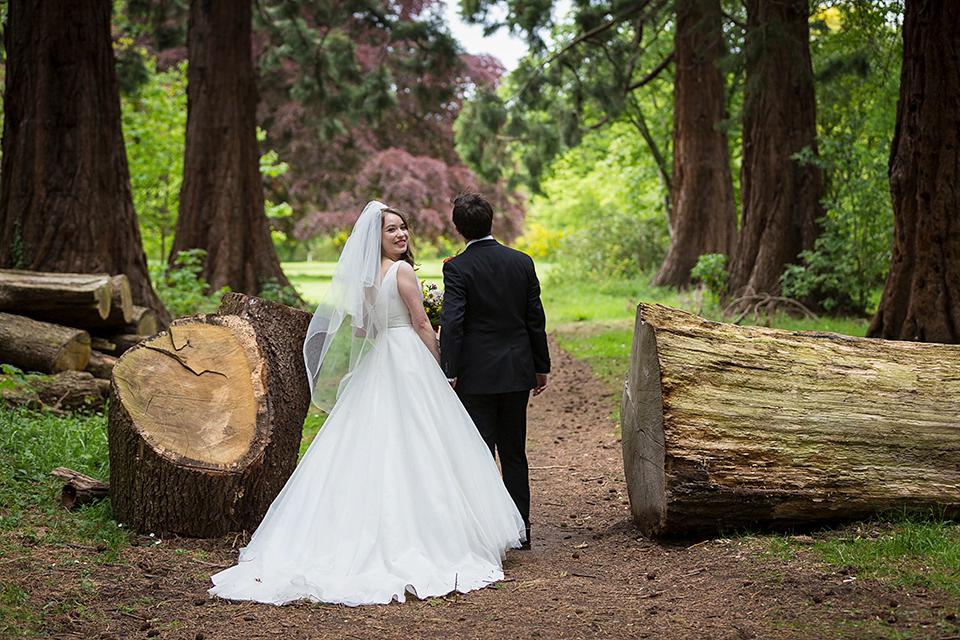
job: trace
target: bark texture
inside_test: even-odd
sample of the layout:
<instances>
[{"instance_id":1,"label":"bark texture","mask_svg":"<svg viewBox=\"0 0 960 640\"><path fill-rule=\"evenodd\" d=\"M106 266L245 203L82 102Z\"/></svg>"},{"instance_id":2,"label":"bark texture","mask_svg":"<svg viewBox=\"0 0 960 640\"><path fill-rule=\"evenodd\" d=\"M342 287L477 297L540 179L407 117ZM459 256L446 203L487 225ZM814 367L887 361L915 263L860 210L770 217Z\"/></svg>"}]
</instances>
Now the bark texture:
<instances>
[{"instance_id":1,"label":"bark texture","mask_svg":"<svg viewBox=\"0 0 960 640\"><path fill-rule=\"evenodd\" d=\"M109 415L111 488L116 519L138 531L208 537L255 528L295 467L309 396L301 352L309 314L271 303L233 296L233 310L238 313L194 317L175 321L168 330L133 347L115 365Z\"/></svg>"},{"instance_id":2,"label":"bark texture","mask_svg":"<svg viewBox=\"0 0 960 640\"><path fill-rule=\"evenodd\" d=\"M150 308L134 305L132 309L131 321L127 324L120 327L120 332L125 333L149 336L158 332L160 328L156 312Z\"/></svg>"},{"instance_id":3,"label":"bark texture","mask_svg":"<svg viewBox=\"0 0 960 640\"><path fill-rule=\"evenodd\" d=\"M801 251L812 249L819 231L817 220L821 217L822 178L819 169L809 164L803 165L790 157L806 147L816 150L816 106L809 46L809 4L807 0L746 0L747 24L745 45L746 73L741 180L741 219L737 247L731 264L729 286L734 296L753 293L774 295L780 292L780 277L786 265L796 262Z\"/></svg>"},{"instance_id":4,"label":"bark texture","mask_svg":"<svg viewBox=\"0 0 960 640\"><path fill-rule=\"evenodd\" d=\"M947 343L960 343L960 115L960 3L931 0L906 0L903 30L903 57L896 125L889 165L890 182L895 219L895 237L891 264L876 315L868 331L869 337Z\"/></svg>"},{"instance_id":5,"label":"bark texture","mask_svg":"<svg viewBox=\"0 0 960 640\"><path fill-rule=\"evenodd\" d=\"M259 168L259 149L256 133L257 92L251 50L251 8L249 4L202 0L191 0L188 39L188 111L183 179L178 220L170 260L179 252L199 248L208 252L201 276L215 290L227 285L234 291L255 295L270 278L283 286L290 284L282 271L274 248L264 207L264 190Z\"/></svg>"},{"instance_id":6,"label":"bark texture","mask_svg":"<svg viewBox=\"0 0 960 640\"><path fill-rule=\"evenodd\" d=\"M107 497L109 490L109 484L64 467L58 467L51 471L50 475L62 480L66 483L61 491L61 505L68 510Z\"/></svg>"},{"instance_id":7,"label":"bark texture","mask_svg":"<svg viewBox=\"0 0 960 640\"><path fill-rule=\"evenodd\" d=\"M710 322L688 313L656 305L639 305L630 367L624 389L621 410L624 465L633 518L644 534L656 537L712 534L749 526L787 527L859 519L889 508L935 508L950 516L960 515L960 385L960 347L855 338L831 333L791 332Z\"/></svg>"},{"instance_id":8,"label":"bark texture","mask_svg":"<svg viewBox=\"0 0 960 640\"><path fill-rule=\"evenodd\" d=\"M110 278L110 310L105 318L92 320L87 325L75 325L85 329L95 329L101 327L115 327L126 326L133 322L134 307L128 278L123 273Z\"/></svg>"},{"instance_id":9,"label":"bark texture","mask_svg":"<svg viewBox=\"0 0 960 640\"><path fill-rule=\"evenodd\" d=\"M82 410L98 411L103 409L109 394L109 381L95 376L85 371L68 370L49 376L44 376L30 381L31 388L35 391L40 402L44 405L59 410L73 411Z\"/></svg>"},{"instance_id":10,"label":"bark texture","mask_svg":"<svg viewBox=\"0 0 960 640\"><path fill-rule=\"evenodd\" d=\"M58 321L62 324L71 324L70 320L79 318L84 321L94 321L103 322L111 313L113 280L106 274L53 273L0 269L0 310L13 312L42 320Z\"/></svg>"},{"instance_id":11,"label":"bark texture","mask_svg":"<svg viewBox=\"0 0 960 640\"><path fill-rule=\"evenodd\" d=\"M116 358L112 356L107 355L95 350L91 350L87 366L83 369L95 377L106 380L110 380L113 369L116 363Z\"/></svg>"},{"instance_id":12,"label":"bark texture","mask_svg":"<svg viewBox=\"0 0 960 640\"><path fill-rule=\"evenodd\" d=\"M5 32L6 66L0 199L0 267L41 271L124 274L128 277L134 302L157 310L164 322L170 319L151 286L133 203L121 124L120 105L110 27L112 4L105 0L84 0L77 2L11 0L9 4Z\"/></svg>"},{"instance_id":13,"label":"bark texture","mask_svg":"<svg viewBox=\"0 0 960 640\"><path fill-rule=\"evenodd\" d=\"M666 256L653 282L657 286L686 286L691 283L690 272L701 254L710 253L732 254L736 241L736 213L726 134L716 126L726 118L724 82L717 63L724 54L720 4L719 0L683 0L677 3L677 26L675 38L674 119L674 146L672 191L671 242Z\"/></svg>"},{"instance_id":14,"label":"bark texture","mask_svg":"<svg viewBox=\"0 0 960 640\"><path fill-rule=\"evenodd\" d=\"M7 313L0 313L0 362L10 364L22 370L51 374L69 370L82 370L87 366L91 351L91 340L89 334L82 330L57 325Z\"/></svg>"}]
</instances>

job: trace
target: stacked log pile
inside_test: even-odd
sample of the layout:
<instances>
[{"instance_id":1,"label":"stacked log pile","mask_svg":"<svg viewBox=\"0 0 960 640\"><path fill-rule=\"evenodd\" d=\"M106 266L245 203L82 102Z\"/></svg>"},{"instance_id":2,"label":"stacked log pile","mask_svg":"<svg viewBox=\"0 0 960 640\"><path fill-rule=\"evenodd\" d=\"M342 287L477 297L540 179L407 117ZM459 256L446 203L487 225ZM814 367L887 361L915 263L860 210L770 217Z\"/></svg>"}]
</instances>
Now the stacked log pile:
<instances>
[{"instance_id":1,"label":"stacked log pile","mask_svg":"<svg viewBox=\"0 0 960 640\"><path fill-rule=\"evenodd\" d=\"M101 408L109 395L109 381L116 358L127 349L154 334L160 329L155 311L133 305L128 278L124 275L52 273L0 269L0 364L9 364L21 370L45 375L32 375L6 387L3 392L3 402L15 405L46 405L56 409Z\"/></svg>"}]
</instances>

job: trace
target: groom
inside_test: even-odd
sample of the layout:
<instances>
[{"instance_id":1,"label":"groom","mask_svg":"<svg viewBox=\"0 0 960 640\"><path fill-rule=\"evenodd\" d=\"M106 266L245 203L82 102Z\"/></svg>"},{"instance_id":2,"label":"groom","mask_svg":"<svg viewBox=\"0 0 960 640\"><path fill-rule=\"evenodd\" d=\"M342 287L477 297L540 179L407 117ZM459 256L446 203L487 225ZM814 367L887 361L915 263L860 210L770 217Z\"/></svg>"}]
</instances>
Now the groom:
<instances>
[{"instance_id":1,"label":"groom","mask_svg":"<svg viewBox=\"0 0 960 640\"><path fill-rule=\"evenodd\" d=\"M490 235L493 216L492 205L480 194L466 193L455 198L452 216L455 227L467 242L465 250L443 264L444 296L440 318L441 366L492 453L499 456L504 483L524 520L527 537L523 549L530 549L530 491L525 447L526 433L526 409L531 389L535 397L546 388L550 364L539 284L532 259L525 254L501 245Z\"/></svg>"}]
</instances>

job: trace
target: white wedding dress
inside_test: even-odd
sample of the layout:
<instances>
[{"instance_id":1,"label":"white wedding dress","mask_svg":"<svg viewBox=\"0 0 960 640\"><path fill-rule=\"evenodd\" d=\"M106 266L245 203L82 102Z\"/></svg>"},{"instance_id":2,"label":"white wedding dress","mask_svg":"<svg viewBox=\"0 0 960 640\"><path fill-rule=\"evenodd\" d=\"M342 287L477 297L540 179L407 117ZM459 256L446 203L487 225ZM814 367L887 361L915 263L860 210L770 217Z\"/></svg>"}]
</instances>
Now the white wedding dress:
<instances>
[{"instance_id":1,"label":"white wedding dress","mask_svg":"<svg viewBox=\"0 0 960 640\"><path fill-rule=\"evenodd\" d=\"M386 314L384 330L352 375L320 431L246 547L241 549L238 564L213 576L210 594L223 598L279 604L300 600L358 605L403 602L407 591L421 599L477 589L501 579L505 549L519 546L524 534L524 523L503 484L492 455L434 359L416 333L396 285L397 262L385 274L374 312Z\"/></svg>"}]
</instances>

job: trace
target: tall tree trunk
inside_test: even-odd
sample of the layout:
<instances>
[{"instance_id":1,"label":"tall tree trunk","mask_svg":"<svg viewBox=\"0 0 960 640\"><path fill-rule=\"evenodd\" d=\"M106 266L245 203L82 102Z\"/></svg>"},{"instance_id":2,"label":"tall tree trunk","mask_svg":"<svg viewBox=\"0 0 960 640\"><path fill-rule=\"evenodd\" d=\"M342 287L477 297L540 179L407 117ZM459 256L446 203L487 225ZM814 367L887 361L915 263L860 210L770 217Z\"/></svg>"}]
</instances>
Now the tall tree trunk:
<instances>
[{"instance_id":1,"label":"tall tree trunk","mask_svg":"<svg viewBox=\"0 0 960 640\"><path fill-rule=\"evenodd\" d=\"M257 95L251 48L251 6L249 2L229 2L225 0L191 0L188 38L188 111L184 168L179 214L171 256L171 262L178 252L198 248L208 252L202 276L215 290L226 285L236 292L257 294L266 280L275 278L280 285L288 285L273 245L264 208L264 189L259 170L259 152L256 130Z\"/></svg>"},{"instance_id":2,"label":"tall tree trunk","mask_svg":"<svg viewBox=\"0 0 960 640\"><path fill-rule=\"evenodd\" d=\"M736 213L726 134L715 126L726 117L723 78L716 63L724 53L720 5L719 0L681 0L677 6L677 25L675 39L674 125L674 146L672 192L671 243L666 256L653 282L657 286L685 286L690 284L690 272L702 253L732 254L736 240Z\"/></svg>"},{"instance_id":3,"label":"tall tree trunk","mask_svg":"<svg viewBox=\"0 0 960 640\"><path fill-rule=\"evenodd\" d=\"M112 3L107 0L84 0L76 2L10 0L5 36L7 58L0 192L0 267L52 272L126 274L135 304L154 309L165 323L170 317L152 289L132 199L128 166L122 132L118 85L110 29Z\"/></svg>"},{"instance_id":4,"label":"tall tree trunk","mask_svg":"<svg viewBox=\"0 0 960 640\"><path fill-rule=\"evenodd\" d=\"M960 103L960 4L935 0L906 0L903 30L903 57L895 133L892 145L889 168L890 182L895 219L895 238L890 268L877 312L868 331L868 336L892 339L948 343L960 343L960 163L960 130L958 126Z\"/></svg>"},{"instance_id":5,"label":"tall tree trunk","mask_svg":"<svg viewBox=\"0 0 960 640\"><path fill-rule=\"evenodd\" d=\"M809 0L747 0L746 72L741 189L741 222L737 248L730 269L730 291L734 296L749 292L776 294L780 289L780 277L786 265L795 261L802 250L812 249L819 230L817 221L823 214L821 205L822 181L820 171L813 165L800 163L790 157L807 146L816 151L816 104L809 48Z\"/></svg>"}]
</instances>

